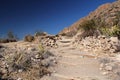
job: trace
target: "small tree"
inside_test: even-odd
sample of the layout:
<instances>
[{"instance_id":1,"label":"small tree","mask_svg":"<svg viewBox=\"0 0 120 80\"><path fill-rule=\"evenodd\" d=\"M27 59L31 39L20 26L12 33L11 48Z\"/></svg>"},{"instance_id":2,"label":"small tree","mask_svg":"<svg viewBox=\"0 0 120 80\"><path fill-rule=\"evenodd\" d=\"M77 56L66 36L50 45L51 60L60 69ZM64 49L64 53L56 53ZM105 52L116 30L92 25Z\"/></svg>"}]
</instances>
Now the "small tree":
<instances>
[{"instance_id":1,"label":"small tree","mask_svg":"<svg viewBox=\"0 0 120 80\"><path fill-rule=\"evenodd\" d=\"M15 37L12 31L9 31L7 34L7 38L10 39L14 39Z\"/></svg>"},{"instance_id":2,"label":"small tree","mask_svg":"<svg viewBox=\"0 0 120 80\"><path fill-rule=\"evenodd\" d=\"M18 40L19 39L17 35L16 35L11 31L10 30L7 34L7 38L9 39Z\"/></svg>"}]
</instances>

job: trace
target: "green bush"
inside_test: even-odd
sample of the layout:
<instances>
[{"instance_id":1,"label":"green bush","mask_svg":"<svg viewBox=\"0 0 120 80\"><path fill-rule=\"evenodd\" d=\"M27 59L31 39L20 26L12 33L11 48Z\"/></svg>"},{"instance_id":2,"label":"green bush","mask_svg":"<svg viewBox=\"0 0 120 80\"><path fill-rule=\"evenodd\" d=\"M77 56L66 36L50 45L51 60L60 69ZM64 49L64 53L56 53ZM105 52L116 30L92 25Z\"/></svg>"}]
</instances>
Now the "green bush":
<instances>
[{"instance_id":1,"label":"green bush","mask_svg":"<svg viewBox=\"0 0 120 80\"><path fill-rule=\"evenodd\" d=\"M120 38L120 27L116 25L112 27L111 31L113 36L115 36L119 38Z\"/></svg>"},{"instance_id":2,"label":"green bush","mask_svg":"<svg viewBox=\"0 0 120 80\"><path fill-rule=\"evenodd\" d=\"M106 27L103 27L99 30L102 32L100 33L109 37L114 36L120 38L120 27L116 25L110 28Z\"/></svg>"},{"instance_id":3,"label":"green bush","mask_svg":"<svg viewBox=\"0 0 120 80\"><path fill-rule=\"evenodd\" d=\"M103 27L101 27L100 30L101 34L104 35L108 36L112 36L112 34L109 28Z\"/></svg>"}]
</instances>

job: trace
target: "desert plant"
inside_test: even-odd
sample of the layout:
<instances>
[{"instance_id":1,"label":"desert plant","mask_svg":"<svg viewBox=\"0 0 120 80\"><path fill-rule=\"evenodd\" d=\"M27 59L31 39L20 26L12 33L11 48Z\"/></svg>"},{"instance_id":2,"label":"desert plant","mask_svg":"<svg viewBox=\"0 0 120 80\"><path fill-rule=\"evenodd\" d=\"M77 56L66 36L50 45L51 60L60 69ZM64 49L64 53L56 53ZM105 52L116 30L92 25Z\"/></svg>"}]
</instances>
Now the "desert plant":
<instances>
[{"instance_id":1,"label":"desert plant","mask_svg":"<svg viewBox=\"0 0 120 80\"><path fill-rule=\"evenodd\" d=\"M35 40L34 36L30 35L26 35L24 38L24 41L31 42Z\"/></svg>"},{"instance_id":2,"label":"desert plant","mask_svg":"<svg viewBox=\"0 0 120 80\"><path fill-rule=\"evenodd\" d=\"M17 40L15 39L0 39L0 43L6 43L13 42L17 42Z\"/></svg>"},{"instance_id":3,"label":"desert plant","mask_svg":"<svg viewBox=\"0 0 120 80\"><path fill-rule=\"evenodd\" d=\"M62 36L66 36L66 33L61 33L60 35Z\"/></svg>"},{"instance_id":4,"label":"desert plant","mask_svg":"<svg viewBox=\"0 0 120 80\"><path fill-rule=\"evenodd\" d=\"M41 36L45 36L47 33L40 30L41 31L36 31L35 34L36 37Z\"/></svg>"},{"instance_id":5,"label":"desert plant","mask_svg":"<svg viewBox=\"0 0 120 80\"><path fill-rule=\"evenodd\" d=\"M7 37L1 37L0 39L0 43L4 43L13 42L17 42L17 40L19 40L18 36L17 35L13 35L15 34L11 31L9 31L6 36Z\"/></svg>"},{"instance_id":6,"label":"desert plant","mask_svg":"<svg viewBox=\"0 0 120 80\"><path fill-rule=\"evenodd\" d=\"M85 31L88 31L96 29L96 27L94 21L95 20L86 20L81 24L78 26Z\"/></svg>"},{"instance_id":7,"label":"desert plant","mask_svg":"<svg viewBox=\"0 0 120 80\"><path fill-rule=\"evenodd\" d=\"M15 54L6 58L7 64L11 66L8 66L14 71L16 71L20 69L27 70L32 66L31 63L30 57L28 56L26 55L28 54L20 53L15 53Z\"/></svg>"},{"instance_id":8,"label":"desert plant","mask_svg":"<svg viewBox=\"0 0 120 80\"><path fill-rule=\"evenodd\" d=\"M67 35L65 36L69 37L73 37L77 32L78 31L72 31L65 34Z\"/></svg>"},{"instance_id":9,"label":"desert plant","mask_svg":"<svg viewBox=\"0 0 120 80\"><path fill-rule=\"evenodd\" d=\"M12 31L9 31L7 34L8 39L14 39L15 37Z\"/></svg>"},{"instance_id":10,"label":"desert plant","mask_svg":"<svg viewBox=\"0 0 120 80\"><path fill-rule=\"evenodd\" d=\"M120 37L120 27L116 25L112 27L111 30L113 36L115 36Z\"/></svg>"},{"instance_id":11,"label":"desert plant","mask_svg":"<svg viewBox=\"0 0 120 80\"><path fill-rule=\"evenodd\" d=\"M107 36L111 36L111 32L109 28L105 27L101 27L100 30L101 34Z\"/></svg>"},{"instance_id":12,"label":"desert plant","mask_svg":"<svg viewBox=\"0 0 120 80\"><path fill-rule=\"evenodd\" d=\"M120 38L120 27L116 25L110 28L106 27L102 27L100 28L101 34L105 35L109 37L114 36Z\"/></svg>"},{"instance_id":13,"label":"desert plant","mask_svg":"<svg viewBox=\"0 0 120 80\"><path fill-rule=\"evenodd\" d=\"M94 35L97 36L98 34L98 27L97 27L95 22L92 18L91 20L86 20L81 24L80 24L78 29L81 30L82 30L81 38L82 37L85 38L83 37L94 36Z\"/></svg>"},{"instance_id":14,"label":"desert plant","mask_svg":"<svg viewBox=\"0 0 120 80\"><path fill-rule=\"evenodd\" d=\"M11 31L10 30L7 34L7 39L12 40L17 40L15 41L19 40L18 36L16 35Z\"/></svg>"},{"instance_id":15,"label":"desert plant","mask_svg":"<svg viewBox=\"0 0 120 80\"><path fill-rule=\"evenodd\" d=\"M42 43L41 45L40 43L38 47L40 52L44 53L44 50L45 52L43 45L42 47Z\"/></svg>"}]
</instances>

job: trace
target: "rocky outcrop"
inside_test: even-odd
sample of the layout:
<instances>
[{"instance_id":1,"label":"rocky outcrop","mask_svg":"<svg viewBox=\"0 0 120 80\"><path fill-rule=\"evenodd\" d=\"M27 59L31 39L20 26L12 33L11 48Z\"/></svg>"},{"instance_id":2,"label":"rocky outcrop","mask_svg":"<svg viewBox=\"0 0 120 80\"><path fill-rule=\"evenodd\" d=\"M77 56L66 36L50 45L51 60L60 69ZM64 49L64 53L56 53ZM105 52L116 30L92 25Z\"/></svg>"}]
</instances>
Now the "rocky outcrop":
<instances>
[{"instance_id":1,"label":"rocky outcrop","mask_svg":"<svg viewBox=\"0 0 120 80\"><path fill-rule=\"evenodd\" d=\"M57 48L58 47L57 40L61 39L61 37L57 35L47 35L45 36L40 36L36 37L36 41L41 43L43 46L48 47Z\"/></svg>"}]
</instances>

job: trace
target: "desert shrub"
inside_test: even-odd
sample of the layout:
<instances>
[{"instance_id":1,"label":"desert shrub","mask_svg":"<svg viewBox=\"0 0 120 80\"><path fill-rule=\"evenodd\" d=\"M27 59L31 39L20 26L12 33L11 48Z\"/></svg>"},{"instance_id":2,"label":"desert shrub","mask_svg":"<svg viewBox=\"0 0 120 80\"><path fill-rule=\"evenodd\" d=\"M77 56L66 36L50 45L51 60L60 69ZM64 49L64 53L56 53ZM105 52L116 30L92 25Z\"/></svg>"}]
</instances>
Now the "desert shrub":
<instances>
[{"instance_id":1,"label":"desert shrub","mask_svg":"<svg viewBox=\"0 0 120 80\"><path fill-rule=\"evenodd\" d=\"M65 35L68 37L72 37L78 32L73 31L71 32L69 32Z\"/></svg>"},{"instance_id":2,"label":"desert shrub","mask_svg":"<svg viewBox=\"0 0 120 80\"><path fill-rule=\"evenodd\" d=\"M69 32L60 34L61 36L72 37L75 35L76 35L77 31L71 31Z\"/></svg>"},{"instance_id":3,"label":"desert shrub","mask_svg":"<svg viewBox=\"0 0 120 80\"><path fill-rule=\"evenodd\" d=\"M1 38L0 43L8 43L10 41L7 39L2 39Z\"/></svg>"},{"instance_id":4,"label":"desert shrub","mask_svg":"<svg viewBox=\"0 0 120 80\"><path fill-rule=\"evenodd\" d=\"M111 30L110 32L109 28L105 27L101 27L100 30L100 31L102 35L111 36Z\"/></svg>"},{"instance_id":5,"label":"desert shrub","mask_svg":"<svg viewBox=\"0 0 120 80\"><path fill-rule=\"evenodd\" d=\"M6 43L13 42L17 42L17 40L15 39L0 39L0 43Z\"/></svg>"},{"instance_id":6,"label":"desert shrub","mask_svg":"<svg viewBox=\"0 0 120 80\"><path fill-rule=\"evenodd\" d=\"M7 64L9 65L9 69L10 68L14 71L16 71L20 69L24 70L28 70L31 66L31 61L30 57L26 54L22 53L15 53L15 54L6 58Z\"/></svg>"},{"instance_id":7,"label":"desert shrub","mask_svg":"<svg viewBox=\"0 0 120 80\"><path fill-rule=\"evenodd\" d=\"M34 39L34 36L30 35L26 35L24 38L24 41L30 42L34 41L35 37Z\"/></svg>"},{"instance_id":8,"label":"desert shrub","mask_svg":"<svg viewBox=\"0 0 120 80\"><path fill-rule=\"evenodd\" d=\"M36 37L41 36L46 36L47 33L46 33L42 31L38 31L34 33L36 34L35 35Z\"/></svg>"},{"instance_id":9,"label":"desert shrub","mask_svg":"<svg viewBox=\"0 0 120 80\"><path fill-rule=\"evenodd\" d=\"M18 36L16 35L11 31L10 30L7 34L7 39L12 40L12 42L19 40Z\"/></svg>"},{"instance_id":10,"label":"desert shrub","mask_svg":"<svg viewBox=\"0 0 120 80\"><path fill-rule=\"evenodd\" d=\"M59 37L58 33L57 35L56 33L55 37Z\"/></svg>"},{"instance_id":11,"label":"desert shrub","mask_svg":"<svg viewBox=\"0 0 120 80\"><path fill-rule=\"evenodd\" d=\"M20 39L16 36L18 35L15 35L11 30L10 33L9 31L5 37L1 37L0 39L0 43L7 43L12 42L16 42Z\"/></svg>"},{"instance_id":12,"label":"desert shrub","mask_svg":"<svg viewBox=\"0 0 120 80\"><path fill-rule=\"evenodd\" d=\"M30 57L29 57L26 55L22 53L17 54L14 58L14 60L15 62L12 67L15 69L15 70L20 68L21 69L28 70L28 67L29 69L32 65L31 66L31 61Z\"/></svg>"},{"instance_id":13,"label":"desert shrub","mask_svg":"<svg viewBox=\"0 0 120 80\"><path fill-rule=\"evenodd\" d=\"M62 36L66 36L66 33L61 33L63 34L59 34Z\"/></svg>"},{"instance_id":14,"label":"desert shrub","mask_svg":"<svg viewBox=\"0 0 120 80\"><path fill-rule=\"evenodd\" d=\"M42 44L38 44L40 45L38 47L40 52L44 53L45 50Z\"/></svg>"},{"instance_id":15,"label":"desert shrub","mask_svg":"<svg viewBox=\"0 0 120 80\"><path fill-rule=\"evenodd\" d=\"M78 29L81 30L82 30L81 38L82 37L84 38L90 36L95 36L93 35L97 36L98 34L98 30L95 22L92 18L91 20L86 20L81 24L80 24Z\"/></svg>"},{"instance_id":16,"label":"desert shrub","mask_svg":"<svg viewBox=\"0 0 120 80\"><path fill-rule=\"evenodd\" d=\"M100 31L102 32L100 33L109 37L110 36L114 36L120 38L120 27L116 25L110 28L106 27L101 27Z\"/></svg>"},{"instance_id":17,"label":"desert shrub","mask_svg":"<svg viewBox=\"0 0 120 80\"><path fill-rule=\"evenodd\" d=\"M111 30L111 34L114 36L118 36L116 37L120 38L120 27L116 25L114 26L113 26Z\"/></svg>"},{"instance_id":18,"label":"desert shrub","mask_svg":"<svg viewBox=\"0 0 120 80\"><path fill-rule=\"evenodd\" d=\"M81 24L80 23L79 28L85 31L88 31L96 29L96 27L94 21L95 20L86 20Z\"/></svg>"},{"instance_id":19,"label":"desert shrub","mask_svg":"<svg viewBox=\"0 0 120 80\"><path fill-rule=\"evenodd\" d=\"M15 37L15 36L12 31L8 32L7 35L8 39L14 39Z\"/></svg>"}]
</instances>

